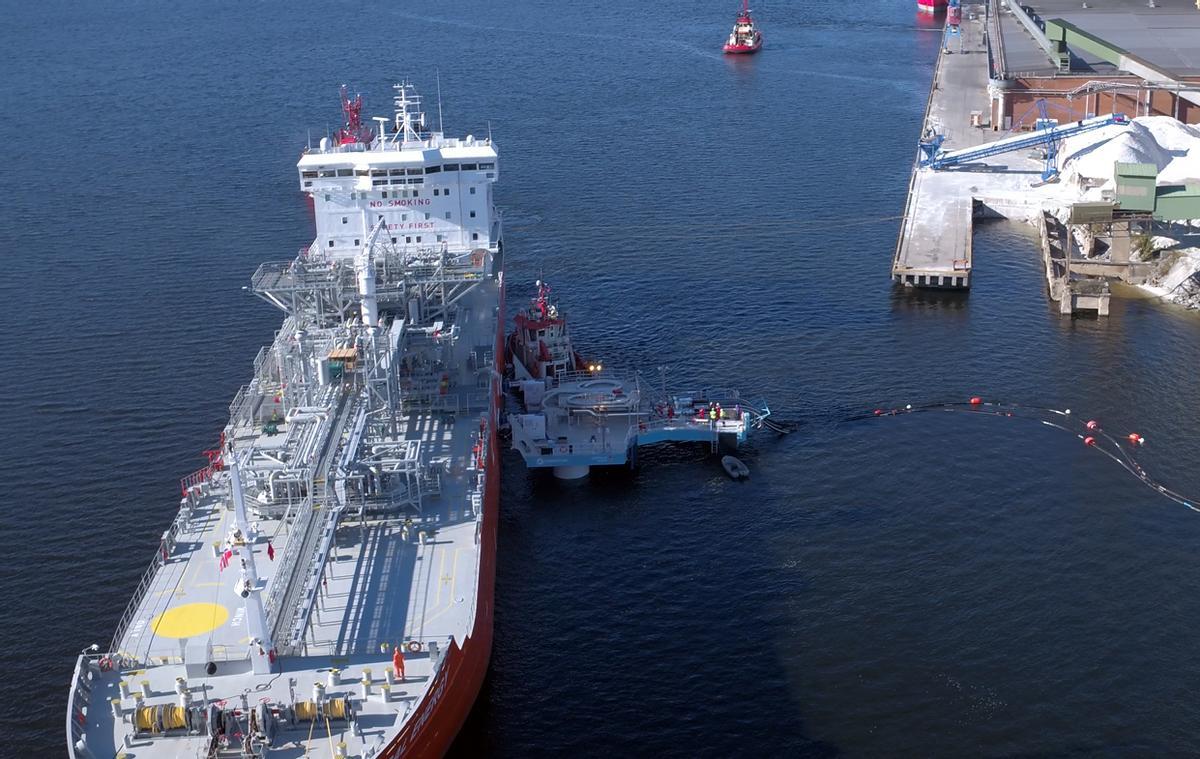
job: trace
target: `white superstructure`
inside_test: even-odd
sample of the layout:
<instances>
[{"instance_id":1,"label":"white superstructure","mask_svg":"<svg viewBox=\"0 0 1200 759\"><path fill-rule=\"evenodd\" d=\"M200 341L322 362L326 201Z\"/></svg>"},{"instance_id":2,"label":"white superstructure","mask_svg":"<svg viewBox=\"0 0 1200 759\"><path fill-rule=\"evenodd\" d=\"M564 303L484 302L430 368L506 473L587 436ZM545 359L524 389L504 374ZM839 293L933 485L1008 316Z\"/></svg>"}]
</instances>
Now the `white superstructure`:
<instances>
[{"instance_id":1,"label":"white superstructure","mask_svg":"<svg viewBox=\"0 0 1200 759\"><path fill-rule=\"evenodd\" d=\"M497 153L490 138L451 138L428 128L419 100L408 83L396 84L395 115L391 121L378 117L375 131L359 123L321 140L318 147L308 149L298 165L302 190L313 198L317 235L314 246L327 256L355 255L377 223L383 220L385 234L399 249L447 246L448 251L494 248L500 237L499 221L493 211L492 187L498 177ZM353 104L347 106L351 123L358 117Z\"/></svg>"}]
</instances>

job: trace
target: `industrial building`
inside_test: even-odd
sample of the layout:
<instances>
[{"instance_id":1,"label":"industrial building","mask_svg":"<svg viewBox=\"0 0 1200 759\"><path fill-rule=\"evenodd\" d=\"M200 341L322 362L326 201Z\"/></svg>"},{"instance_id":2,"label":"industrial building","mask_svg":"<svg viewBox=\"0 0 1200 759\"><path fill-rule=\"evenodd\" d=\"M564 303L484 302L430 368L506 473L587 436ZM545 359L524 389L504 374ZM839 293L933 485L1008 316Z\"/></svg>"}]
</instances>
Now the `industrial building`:
<instances>
[{"instance_id":1,"label":"industrial building","mask_svg":"<svg viewBox=\"0 0 1200 759\"><path fill-rule=\"evenodd\" d=\"M1200 0L1034 0L1026 5L1008 0L991 0L986 9L992 130L1032 129L1038 116L1037 100L1044 99L1053 114L1061 120L1078 120L1097 115L1123 112L1131 117L1154 115L1172 116L1186 123L1200 123Z\"/></svg>"}]
</instances>

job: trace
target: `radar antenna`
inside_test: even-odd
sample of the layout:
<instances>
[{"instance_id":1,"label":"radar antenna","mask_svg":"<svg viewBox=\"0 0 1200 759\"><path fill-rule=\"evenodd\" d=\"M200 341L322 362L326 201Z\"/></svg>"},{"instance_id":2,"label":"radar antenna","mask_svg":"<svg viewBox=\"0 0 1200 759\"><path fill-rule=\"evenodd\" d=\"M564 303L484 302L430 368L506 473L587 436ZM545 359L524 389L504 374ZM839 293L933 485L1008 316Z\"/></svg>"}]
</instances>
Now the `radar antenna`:
<instances>
[{"instance_id":1,"label":"radar antenna","mask_svg":"<svg viewBox=\"0 0 1200 759\"><path fill-rule=\"evenodd\" d=\"M398 139L403 142L422 141L428 132L425 122L425 115L420 109L421 98L415 94L415 90L408 80L394 85L396 93L393 98L395 109L395 129Z\"/></svg>"}]
</instances>

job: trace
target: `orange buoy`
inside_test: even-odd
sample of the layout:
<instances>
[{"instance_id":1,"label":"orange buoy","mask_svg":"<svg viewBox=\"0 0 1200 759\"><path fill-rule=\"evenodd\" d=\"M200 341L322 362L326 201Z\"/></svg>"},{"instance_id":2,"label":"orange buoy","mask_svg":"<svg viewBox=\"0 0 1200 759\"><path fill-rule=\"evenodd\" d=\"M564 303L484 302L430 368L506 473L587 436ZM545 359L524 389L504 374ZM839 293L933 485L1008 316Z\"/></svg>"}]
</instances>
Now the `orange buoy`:
<instances>
[{"instance_id":1,"label":"orange buoy","mask_svg":"<svg viewBox=\"0 0 1200 759\"><path fill-rule=\"evenodd\" d=\"M1083 441L1086 446L1095 446L1095 438L1091 436L1086 436Z\"/></svg>"},{"instance_id":2,"label":"orange buoy","mask_svg":"<svg viewBox=\"0 0 1200 759\"><path fill-rule=\"evenodd\" d=\"M1128 438L1131 443L1139 445L1143 443L1144 439L1138 433L1134 432L1128 435Z\"/></svg>"},{"instance_id":3,"label":"orange buoy","mask_svg":"<svg viewBox=\"0 0 1200 759\"><path fill-rule=\"evenodd\" d=\"M1090 420L1086 422L1086 428L1090 431L1094 431L1099 428L1099 424L1094 420Z\"/></svg>"},{"instance_id":4,"label":"orange buoy","mask_svg":"<svg viewBox=\"0 0 1200 759\"><path fill-rule=\"evenodd\" d=\"M970 399L970 405L979 405L983 402L981 397L975 396Z\"/></svg>"}]
</instances>

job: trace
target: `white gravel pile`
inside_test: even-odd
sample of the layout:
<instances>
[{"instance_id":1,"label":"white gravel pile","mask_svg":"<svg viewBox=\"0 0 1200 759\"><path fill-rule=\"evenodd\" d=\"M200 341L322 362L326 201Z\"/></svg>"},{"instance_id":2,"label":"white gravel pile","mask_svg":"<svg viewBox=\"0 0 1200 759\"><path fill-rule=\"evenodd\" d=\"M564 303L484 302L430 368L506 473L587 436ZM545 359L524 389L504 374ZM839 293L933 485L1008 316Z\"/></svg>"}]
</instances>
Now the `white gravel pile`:
<instances>
[{"instance_id":1,"label":"white gravel pile","mask_svg":"<svg viewBox=\"0 0 1200 759\"><path fill-rule=\"evenodd\" d=\"M1200 128L1186 125L1168 116L1138 117L1125 127L1111 126L1064 140L1060 150L1063 181L1082 187L1111 186L1115 162L1153 163L1159 171L1158 184L1186 184L1200 181Z\"/></svg>"}]
</instances>

